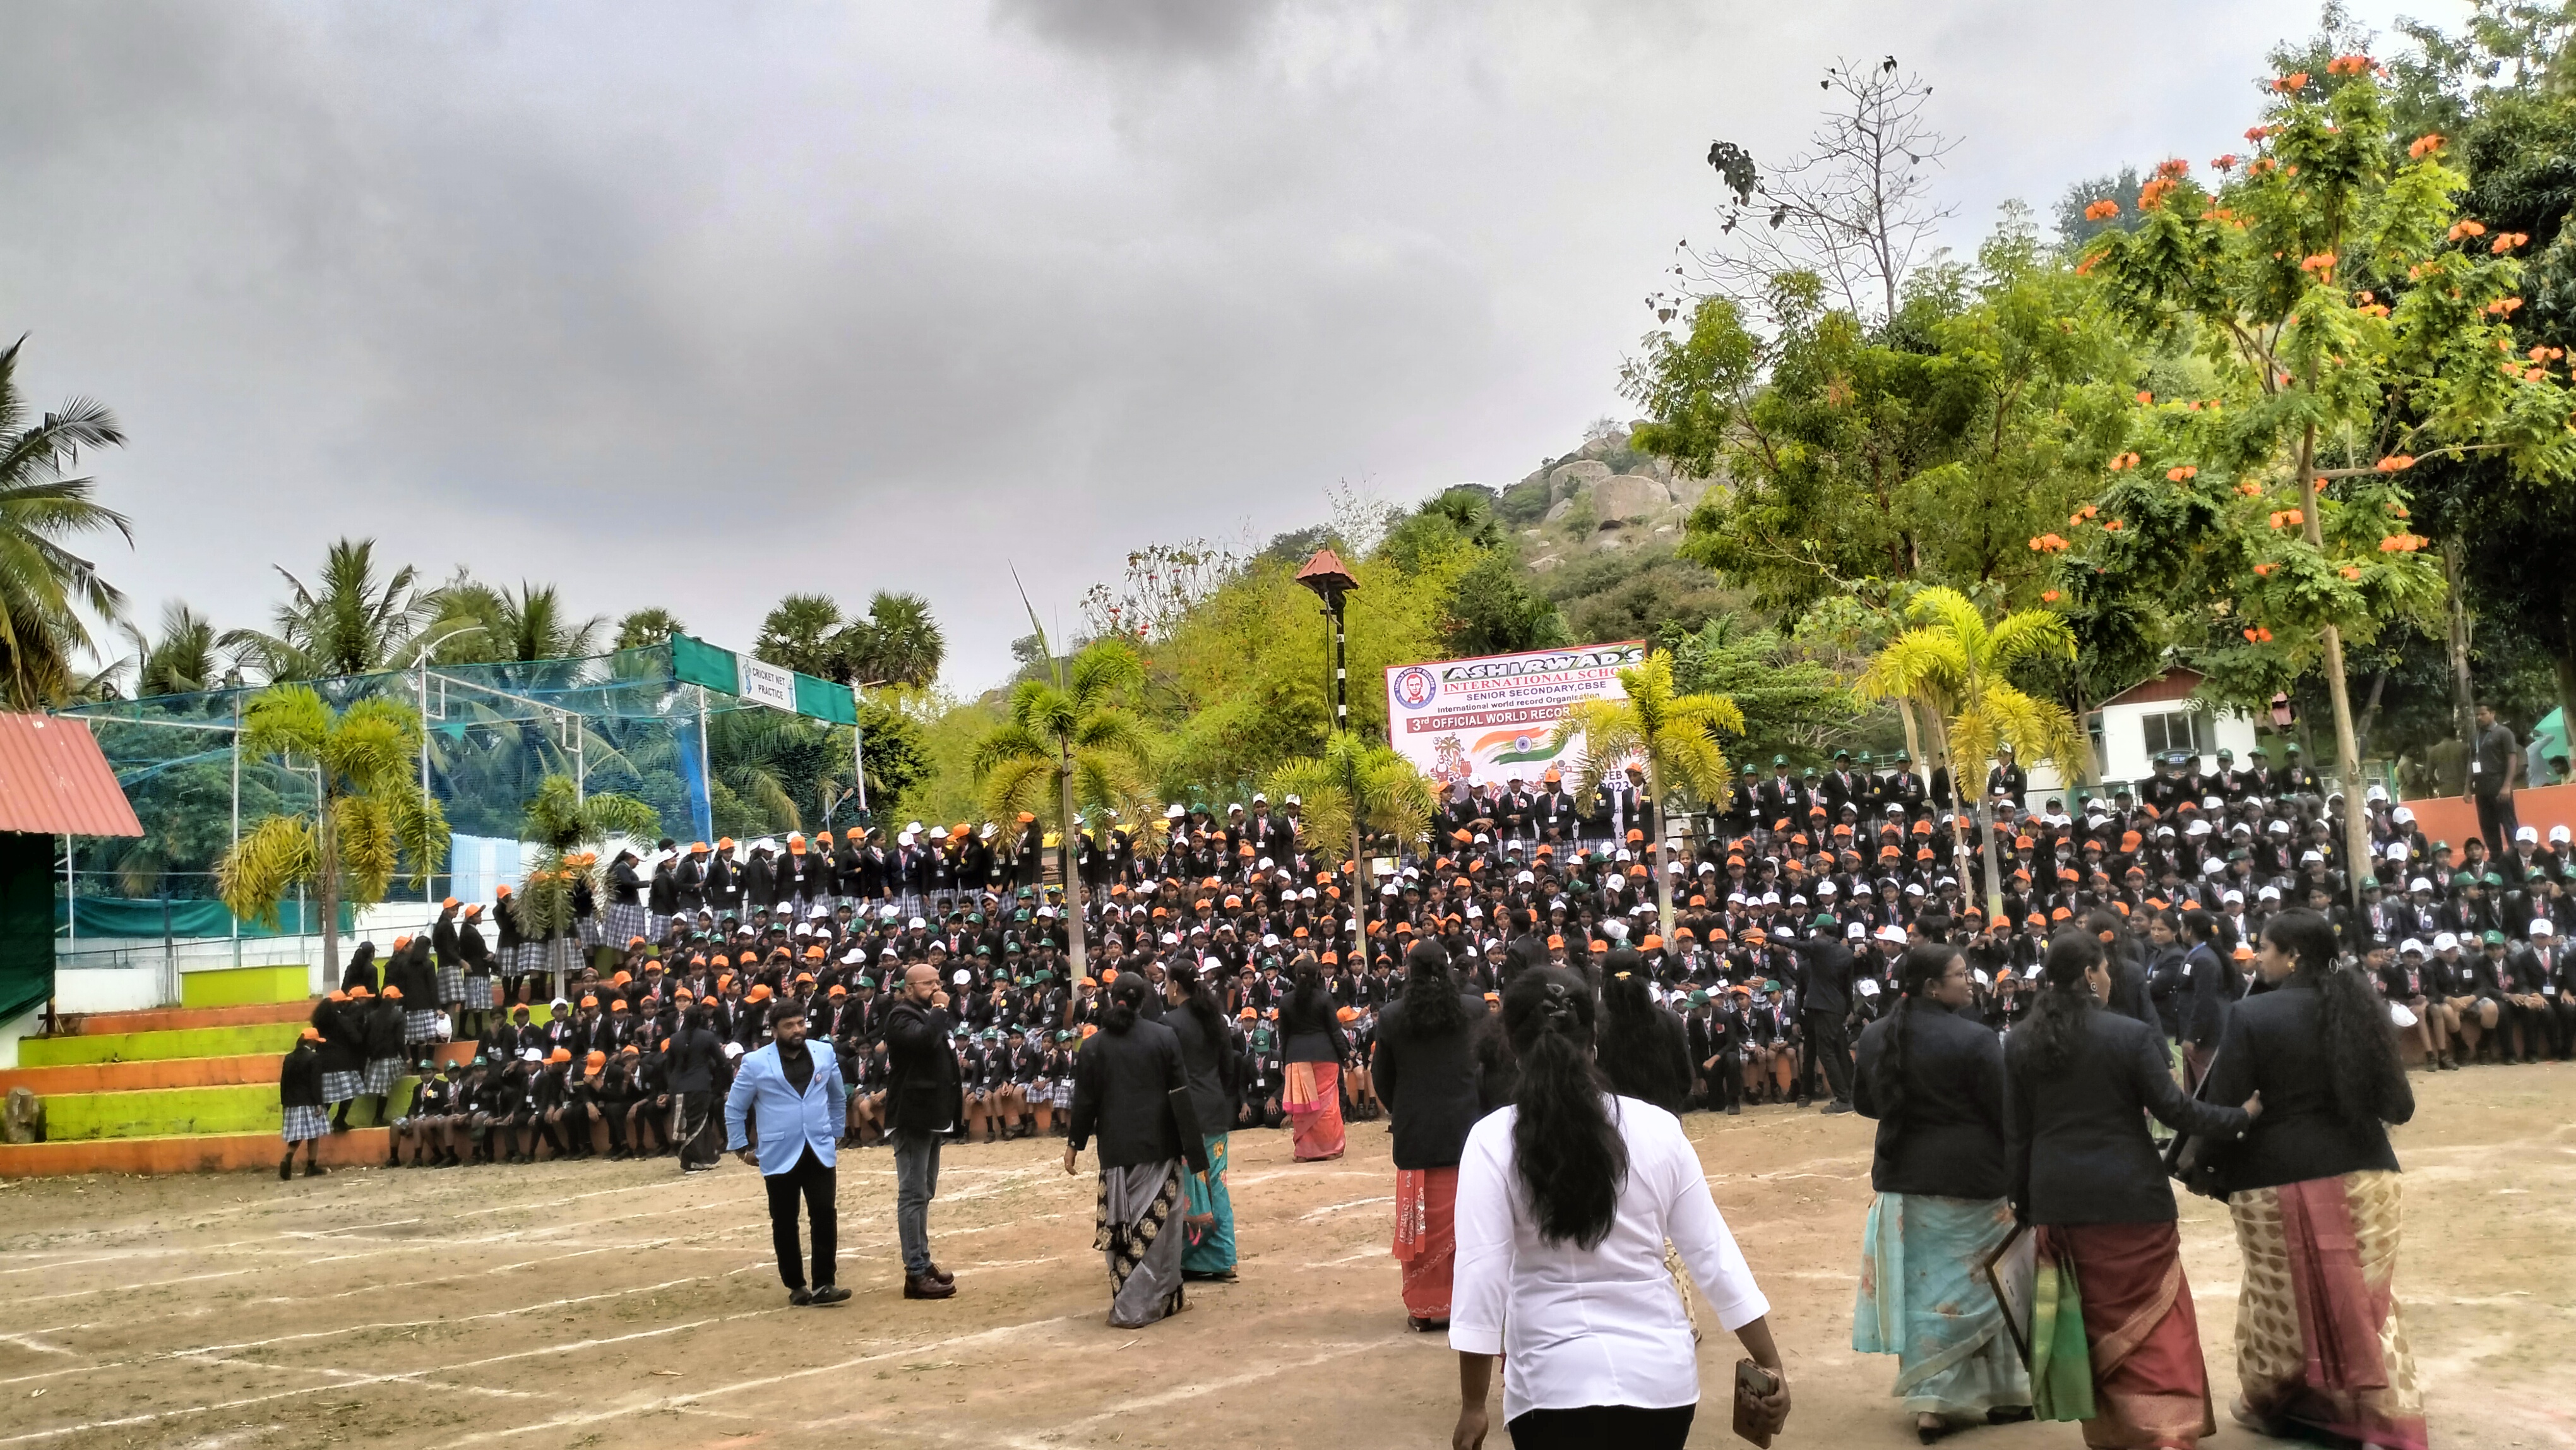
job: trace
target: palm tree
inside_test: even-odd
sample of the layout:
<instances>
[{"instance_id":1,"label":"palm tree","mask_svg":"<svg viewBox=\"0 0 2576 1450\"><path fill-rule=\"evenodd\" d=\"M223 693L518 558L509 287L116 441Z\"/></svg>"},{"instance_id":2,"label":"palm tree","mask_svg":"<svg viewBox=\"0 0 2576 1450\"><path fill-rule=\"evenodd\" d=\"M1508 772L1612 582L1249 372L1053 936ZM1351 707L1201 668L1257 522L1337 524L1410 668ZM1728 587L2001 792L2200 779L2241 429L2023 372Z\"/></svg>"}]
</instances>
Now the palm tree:
<instances>
[{"instance_id":1,"label":"palm tree","mask_svg":"<svg viewBox=\"0 0 2576 1450\"><path fill-rule=\"evenodd\" d=\"M845 682L850 678L837 635L843 619L836 603L826 595L793 593L784 596L765 617L754 643L753 655L762 661L816 677Z\"/></svg>"},{"instance_id":2,"label":"palm tree","mask_svg":"<svg viewBox=\"0 0 2576 1450\"><path fill-rule=\"evenodd\" d=\"M132 543L128 518L93 501L94 479L65 476L65 469L77 467L80 450L122 445L124 438L112 411L94 401L76 396L32 424L14 377L23 337L0 350L0 696L12 710L35 710L67 700L74 686L70 659L95 645L80 611L113 621L123 612L124 596L101 578L91 560L69 552L66 540L110 528Z\"/></svg>"},{"instance_id":3,"label":"palm tree","mask_svg":"<svg viewBox=\"0 0 2576 1450\"><path fill-rule=\"evenodd\" d=\"M415 569L406 565L379 579L373 554L373 539L341 539L330 545L317 585L310 586L280 565L278 572L291 585L291 598L276 609L273 630L236 629L223 634L217 643L258 664L270 681L308 680L406 667L412 662L405 649L432 610Z\"/></svg>"},{"instance_id":4,"label":"palm tree","mask_svg":"<svg viewBox=\"0 0 2576 1450\"><path fill-rule=\"evenodd\" d=\"M1267 790L1273 799L1299 799L1309 841L1348 842L1353 863L1354 911L1364 957L1367 953L1369 892L1373 888L1362 834L1392 835L1405 844L1419 843L1437 806L1431 783L1412 762L1384 743L1348 730L1330 733L1321 756L1292 759L1279 766L1268 779Z\"/></svg>"},{"instance_id":5,"label":"palm tree","mask_svg":"<svg viewBox=\"0 0 2576 1450\"><path fill-rule=\"evenodd\" d=\"M607 621L599 615L576 621L566 614L556 585L534 586L523 580L516 593L474 581L461 570L426 602L437 619L420 632L429 639L460 630L453 642L439 649L436 661L447 664L548 661L592 655Z\"/></svg>"},{"instance_id":6,"label":"palm tree","mask_svg":"<svg viewBox=\"0 0 2576 1450\"><path fill-rule=\"evenodd\" d=\"M532 941L569 933L574 923L574 886L577 881L599 887L595 848L618 836L649 838L661 828L659 814L640 800L613 792L583 795L569 775L549 774L540 781L536 794L527 802L519 836L540 846L540 855L511 899L510 908L520 932Z\"/></svg>"},{"instance_id":7,"label":"palm tree","mask_svg":"<svg viewBox=\"0 0 2576 1450\"><path fill-rule=\"evenodd\" d=\"M878 591L871 598L866 618L853 621L842 635L842 658L852 677L867 684L896 683L925 688L935 681L944 658L945 637L931 615L928 601L918 594Z\"/></svg>"},{"instance_id":8,"label":"palm tree","mask_svg":"<svg viewBox=\"0 0 2576 1450\"><path fill-rule=\"evenodd\" d=\"M2073 659L2076 646L2064 616L2049 610L2017 610L1990 624L1974 603L1953 588L1935 587L1919 591L1905 606L1904 615L1913 625L1880 650L1860 678L1859 687L1866 696L1917 703L1956 794L1978 790L1978 820L1990 848L1995 840L1991 799L1972 783L1999 745L2009 744L2022 759L2066 762L2074 757L2077 734L2074 719L2060 704L2023 693L2007 676L2013 666L2048 658ZM1988 922L2002 913L1998 851L1984 853ZM1960 879L1968 878L1966 832L1956 832Z\"/></svg>"},{"instance_id":9,"label":"palm tree","mask_svg":"<svg viewBox=\"0 0 2576 1450\"><path fill-rule=\"evenodd\" d=\"M218 893L235 915L276 926L280 902L301 883L314 886L321 916L326 981L339 978L337 911L342 901L365 905L382 900L404 856L412 862L412 882L422 886L444 860L448 828L437 801L421 791L416 773L423 726L414 708L378 697L359 701L336 714L310 686L293 682L263 689L244 709L240 748L247 756L281 756L289 773L314 772L318 779L318 808L311 818L299 813L268 816L242 835L217 863Z\"/></svg>"},{"instance_id":10,"label":"palm tree","mask_svg":"<svg viewBox=\"0 0 2576 1450\"><path fill-rule=\"evenodd\" d=\"M657 607L648 607L630 612L618 620L614 648L621 651L667 644L673 635L685 632L687 626L670 611Z\"/></svg>"},{"instance_id":11,"label":"palm tree","mask_svg":"<svg viewBox=\"0 0 2576 1450\"><path fill-rule=\"evenodd\" d=\"M1068 662L1052 661L1048 678L1022 680L1010 694L1007 722L983 738L972 753L972 768L989 819L1006 820L1023 811L1052 819L1059 829L1059 870L1066 894L1072 970L1078 978L1086 966L1081 881L1075 865L1075 841L1081 822L1078 807L1134 812L1151 806L1152 756L1145 728L1120 703L1144 682L1141 660L1123 640L1103 640L1086 647Z\"/></svg>"},{"instance_id":12,"label":"palm tree","mask_svg":"<svg viewBox=\"0 0 2576 1450\"><path fill-rule=\"evenodd\" d=\"M216 688L224 671L217 655L217 633L209 619L194 612L184 601L172 600L164 604L158 641L129 624L125 631L135 650L136 675L134 692L137 698L196 693Z\"/></svg>"},{"instance_id":13,"label":"palm tree","mask_svg":"<svg viewBox=\"0 0 2576 1450\"><path fill-rule=\"evenodd\" d=\"M1589 806L1611 775L1636 759L1644 765L1660 932L1668 938L1673 930L1672 894L1663 816L1666 785L1676 785L1711 807L1724 804L1731 790L1728 761L1717 739L1719 732L1742 735L1745 717L1730 696L1680 693L1675 689L1671 653L1658 648L1637 665L1618 671L1626 698L1577 701L1553 731L1551 746L1561 753L1579 734L1584 744L1575 764L1575 795Z\"/></svg>"}]
</instances>

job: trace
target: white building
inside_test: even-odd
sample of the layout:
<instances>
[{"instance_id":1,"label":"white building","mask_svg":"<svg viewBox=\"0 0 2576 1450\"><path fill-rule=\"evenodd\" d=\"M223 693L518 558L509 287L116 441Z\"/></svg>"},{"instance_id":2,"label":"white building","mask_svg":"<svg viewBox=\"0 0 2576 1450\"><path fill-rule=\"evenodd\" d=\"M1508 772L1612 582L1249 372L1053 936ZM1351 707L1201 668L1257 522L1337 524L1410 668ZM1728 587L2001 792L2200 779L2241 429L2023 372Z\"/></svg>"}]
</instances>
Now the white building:
<instances>
[{"instance_id":1,"label":"white building","mask_svg":"<svg viewBox=\"0 0 2576 1450\"><path fill-rule=\"evenodd\" d=\"M2201 771L2216 771L2218 750L2231 751L2234 764L2243 768L2258 743L2253 717L2238 711L2215 711L2191 698L2204 679L2200 672L2178 667L2133 686L2107 700L2085 720L2101 769L2106 794L2152 775L2156 757L2180 750L2198 756ZM2029 770L2032 805L2063 787L2062 776L2052 767L2039 767Z\"/></svg>"}]
</instances>

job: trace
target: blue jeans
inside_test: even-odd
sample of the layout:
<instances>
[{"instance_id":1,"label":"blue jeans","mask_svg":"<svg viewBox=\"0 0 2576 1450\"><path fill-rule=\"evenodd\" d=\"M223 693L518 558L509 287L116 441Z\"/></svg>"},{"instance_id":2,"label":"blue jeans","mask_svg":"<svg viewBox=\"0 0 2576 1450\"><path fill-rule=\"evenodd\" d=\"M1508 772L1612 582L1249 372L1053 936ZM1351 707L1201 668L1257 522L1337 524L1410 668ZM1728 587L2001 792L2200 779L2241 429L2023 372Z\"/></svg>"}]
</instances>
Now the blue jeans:
<instances>
[{"instance_id":1,"label":"blue jeans","mask_svg":"<svg viewBox=\"0 0 2576 1450\"><path fill-rule=\"evenodd\" d=\"M893 1137L897 1180L896 1213L902 1257L907 1275L926 1275L932 1263L927 1228L927 1209L935 1196L941 1140L940 1134L898 1130Z\"/></svg>"}]
</instances>

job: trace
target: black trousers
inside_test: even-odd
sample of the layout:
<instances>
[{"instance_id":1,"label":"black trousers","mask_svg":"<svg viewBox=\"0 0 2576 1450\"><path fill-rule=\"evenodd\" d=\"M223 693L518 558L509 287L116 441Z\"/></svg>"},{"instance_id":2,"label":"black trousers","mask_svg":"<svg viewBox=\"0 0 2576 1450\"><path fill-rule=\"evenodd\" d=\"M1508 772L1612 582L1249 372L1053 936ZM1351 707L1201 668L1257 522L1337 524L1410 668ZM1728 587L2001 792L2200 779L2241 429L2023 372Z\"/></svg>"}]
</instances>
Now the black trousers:
<instances>
[{"instance_id":1,"label":"black trousers","mask_svg":"<svg viewBox=\"0 0 2576 1450\"><path fill-rule=\"evenodd\" d=\"M1662 1450L1683 1450L1696 1411L1695 1404L1657 1410L1614 1405L1561 1409L1532 1409L1506 1422L1515 1450Z\"/></svg>"},{"instance_id":2,"label":"black trousers","mask_svg":"<svg viewBox=\"0 0 2576 1450\"><path fill-rule=\"evenodd\" d=\"M2519 827L2518 816L2512 795L2505 794L2492 797L2478 793L2474 798L2480 835L2486 843L2491 857L2500 859L2511 851L2513 834Z\"/></svg>"},{"instance_id":3,"label":"black trousers","mask_svg":"<svg viewBox=\"0 0 2576 1450\"><path fill-rule=\"evenodd\" d=\"M1729 1048L1717 1055L1717 1067L1703 1070L1706 1103L1711 1109L1719 1109L1740 1106L1744 1093L1741 1053L1733 1048Z\"/></svg>"},{"instance_id":4,"label":"black trousers","mask_svg":"<svg viewBox=\"0 0 2576 1450\"><path fill-rule=\"evenodd\" d=\"M792 1290L806 1287L797 1219L798 1202L801 1197L813 1232L812 1285L818 1288L834 1285L837 1236L835 1169L822 1164L808 1145L793 1168L784 1173L764 1176L777 1258L783 1283Z\"/></svg>"},{"instance_id":5,"label":"black trousers","mask_svg":"<svg viewBox=\"0 0 2576 1450\"><path fill-rule=\"evenodd\" d=\"M1805 1057L1801 1070L1799 1093L1801 1099L1813 1098L1816 1073L1821 1067L1834 1103L1850 1102L1850 1047L1844 1012L1807 1011L1803 1013Z\"/></svg>"}]
</instances>

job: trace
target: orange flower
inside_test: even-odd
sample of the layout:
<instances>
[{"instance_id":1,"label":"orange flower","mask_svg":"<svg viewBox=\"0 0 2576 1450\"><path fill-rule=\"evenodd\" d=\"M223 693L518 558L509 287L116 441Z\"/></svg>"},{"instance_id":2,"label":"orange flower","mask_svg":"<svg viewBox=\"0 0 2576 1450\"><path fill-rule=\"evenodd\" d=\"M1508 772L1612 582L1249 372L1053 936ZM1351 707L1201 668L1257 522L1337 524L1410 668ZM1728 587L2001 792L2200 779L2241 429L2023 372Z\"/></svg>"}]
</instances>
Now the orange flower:
<instances>
[{"instance_id":1,"label":"orange flower","mask_svg":"<svg viewBox=\"0 0 2576 1450\"><path fill-rule=\"evenodd\" d=\"M2160 209L2166 196L2179 185L2174 179L2160 175L2147 181L2141 188L2138 203L2141 212Z\"/></svg>"},{"instance_id":2,"label":"orange flower","mask_svg":"<svg viewBox=\"0 0 2576 1450\"><path fill-rule=\"evenodd\" d=\"M2403 471L2412 467L2417 460L2411 455L2397 454L2382 458L2374 466L2377 471L2388 473ZM2391 506L2402 510L2402 506Z\"/></svg>"},{"instance_id":3,"label":"orange flower","mask_svg":"<svg viewBox=\"0 0 2576 1450\"><path fill-rule=\"evenodd\" d=\"M2119 532L2123 527L2122 520L2114 519L2107 522L2104 527L2107 532Z\"/></svg>"},{"instance_id":4,"label":"orange flower","mask_svg":"<svg viewBox=\"0 0 2576 1450\"><path fill-rule=\"evenodd\" d=\"M2259 577L2267 577L2277 566L2268 562L2258 563L2253 566L2253 572Z\"/></svg>"},{"instance_id":5,"label":"orange flower","mask_svg":"<svg viewBox=\"0 0 2576 1450\"><path fill-rule=\"evenodd\" d=\"M2256 631L2258 642L2267 643L2272 641L2273 635L2269 629L2264 627L2258 627Z\"/></svg>"},{"instance_id":6,"label":"orange flower","mask_svg":"<svg viewBox=\"0 0 2576 1450\"><path fill-rule=\"evenodd\" d=\"M2031 538L2028 545L2034 551L2054 553L2066 551L2070 546L2064 538L2052 532Z\"/></svg>"},{"instance_id":7,"label":"orange flower","mask_svg":"<svg viewBox=\"0 0 2576 1450\"><path fill-rule=\"evenodd\" d=\"M2247 129L2244 133L2244 139L2250 143L2260 144L2270 133L2267 127L2261 126L2254 126Z\"/></svg>"},{"instance_id":8,"label":"orange flower","mask_svg":"<svg viewBox=\"0 0 2576 1450\"><path fill-rule=\"evenodd\" d=\"M2346 565L2340 568L2338 572L2347 580L2356 581L2361 578L2361 571L2358 567Z\"/></svg>"},{"instance_id":9,"label":"orange flower","mask_svg":"<svg viewBox=\"0 0 2576 1450\"><path fill-rule=\"evenodd\" d=\"M2273 83L2273 88L2278 92L2286 93L2304 88L2311 78L2307 72L2297 72L2276 79Z\"/></svg>"},{"instance_id":10,"label":"orange flower","mask_svg":"<svg viewBox=\"0 0 2576 1450\"><path fill-rule=\"evenodd\" d=\"M2244 496L2251 497L2258 495L2261 491L2260 485L2252 481L2245 481L2236 486L2236 491Z\"/></svg>"},{"instance_id":11,"label":"orange flower","mask_svg":"<svg viewBox=\"0 0 2576 1450\"><path fill-rule=\"evenodd\" d=\"M2424 156L2441 148L2445 139L2438 133L2427 133L2410 144L2408 152L2410 159L2420 159Z\"/></svg>"},{"instance_id":12,"label":"orange flower","mask_svg":"<svg viewBox=\"0 0 2576 1450\"><path fill-rule=\"evenodd\" d=\"M2120 212L2119 202L2110 198L2102 198L2091 203L2085 208L2084 215L2088 221L2102 221L2118 216Z\"/></svg>"},{"instance_id":13,"label":"orange flower","mask_svg":"<svg viewBox=\"0 0 2576 1450\"><path fill-rule=\"evenodd\" d=\"M2196 477L2197 470L2195 466L2184 465L2169 469L2166 475L2169 481L2181 482Z\"/></svg>"},{"instance_id":14,"label":"orange flower","mask_svg":"<svg viewBox=\"0 0 2576 1450\"><path fill-rule=\"evenodd\" d=\"M2540 382L2546 377L2546 368L2535 366L2527 369L2521 375L2523 382Z\"/></svg>"},{"instance_id":15,"label":"orange flower","mask_svg":"<svg viewBox=\"0 0 2576 1450\"><path fill-rule=\"evenodd\" d=\"M2141 405L2151 405L2153 401L2151 390L2141 390L2135 396L2135 401Z\"/></svg>"},{"instance_id":16,"label":"orange flower","mask_svg":"<svg viewBox=\"0 0 2576 1450\"><path fill-rule=\"evenodd\" d=\"M2243 636L2249 643L2256 642L2258 638L2258 631L2252 628L2248 628L2242 631Z\"/></svg>"},{"instance_id":17,"label":"orange flower","mask_svg":"<svg viewBox=\"0 0 2576 1450\"><path fill-rule=\"evenodd\" d=\"M2043 602L2052 604L2058 601L2061 596L2059 591L2055 589L2050 589L2043 592L2042 597Z\"/></svg>"},{"instance_id":18,"label":"orange flower","mask_svg":"<svg viewBox=\"0 0 2576 1450\"><path fill-rule=\"evenodd\" d=\"M2329 74L2342 75L2359 75L2371 70L2377 64L2367 55L2355 53L2340 56L2330 61L2327 68Z\"/></svg>"},{"instance_id":19,"label":"orange flower","mask_svg":"<svg viewBox=\"0 0 2576 1450\"><path fill-rule=\"evenodd\" d=\"M2231 172L2239 163L2240 158L2234 153L2230 152L2221 155L2211 160L2210 165L2216 170L2222 172Z\"/></svg>"},{"instance_id":20,"label":"orange flower","mask_svg":"<svg viewBox=\"0 0 2576 1450\"><path fill-rule=\"evenodd\" d=\"M2402 532L2384 537L2379 544L2380 551L2384 553L2395 552L2415 552L2429 541L2422 536Z\"/></svg>"},{"instance_id":21,"label":"orange flower","mask_svg":"<svg viewBox=\"0 0 2576 1450\"><path fill-rule=\"evenodd\" d=\"M2468 238L2473 238L2484 234L2486 230L2482 223L2472 220L2462 220L2454 224L2447 233L2448 239L2455 242Z\"/></svg>"}]
</instances>

